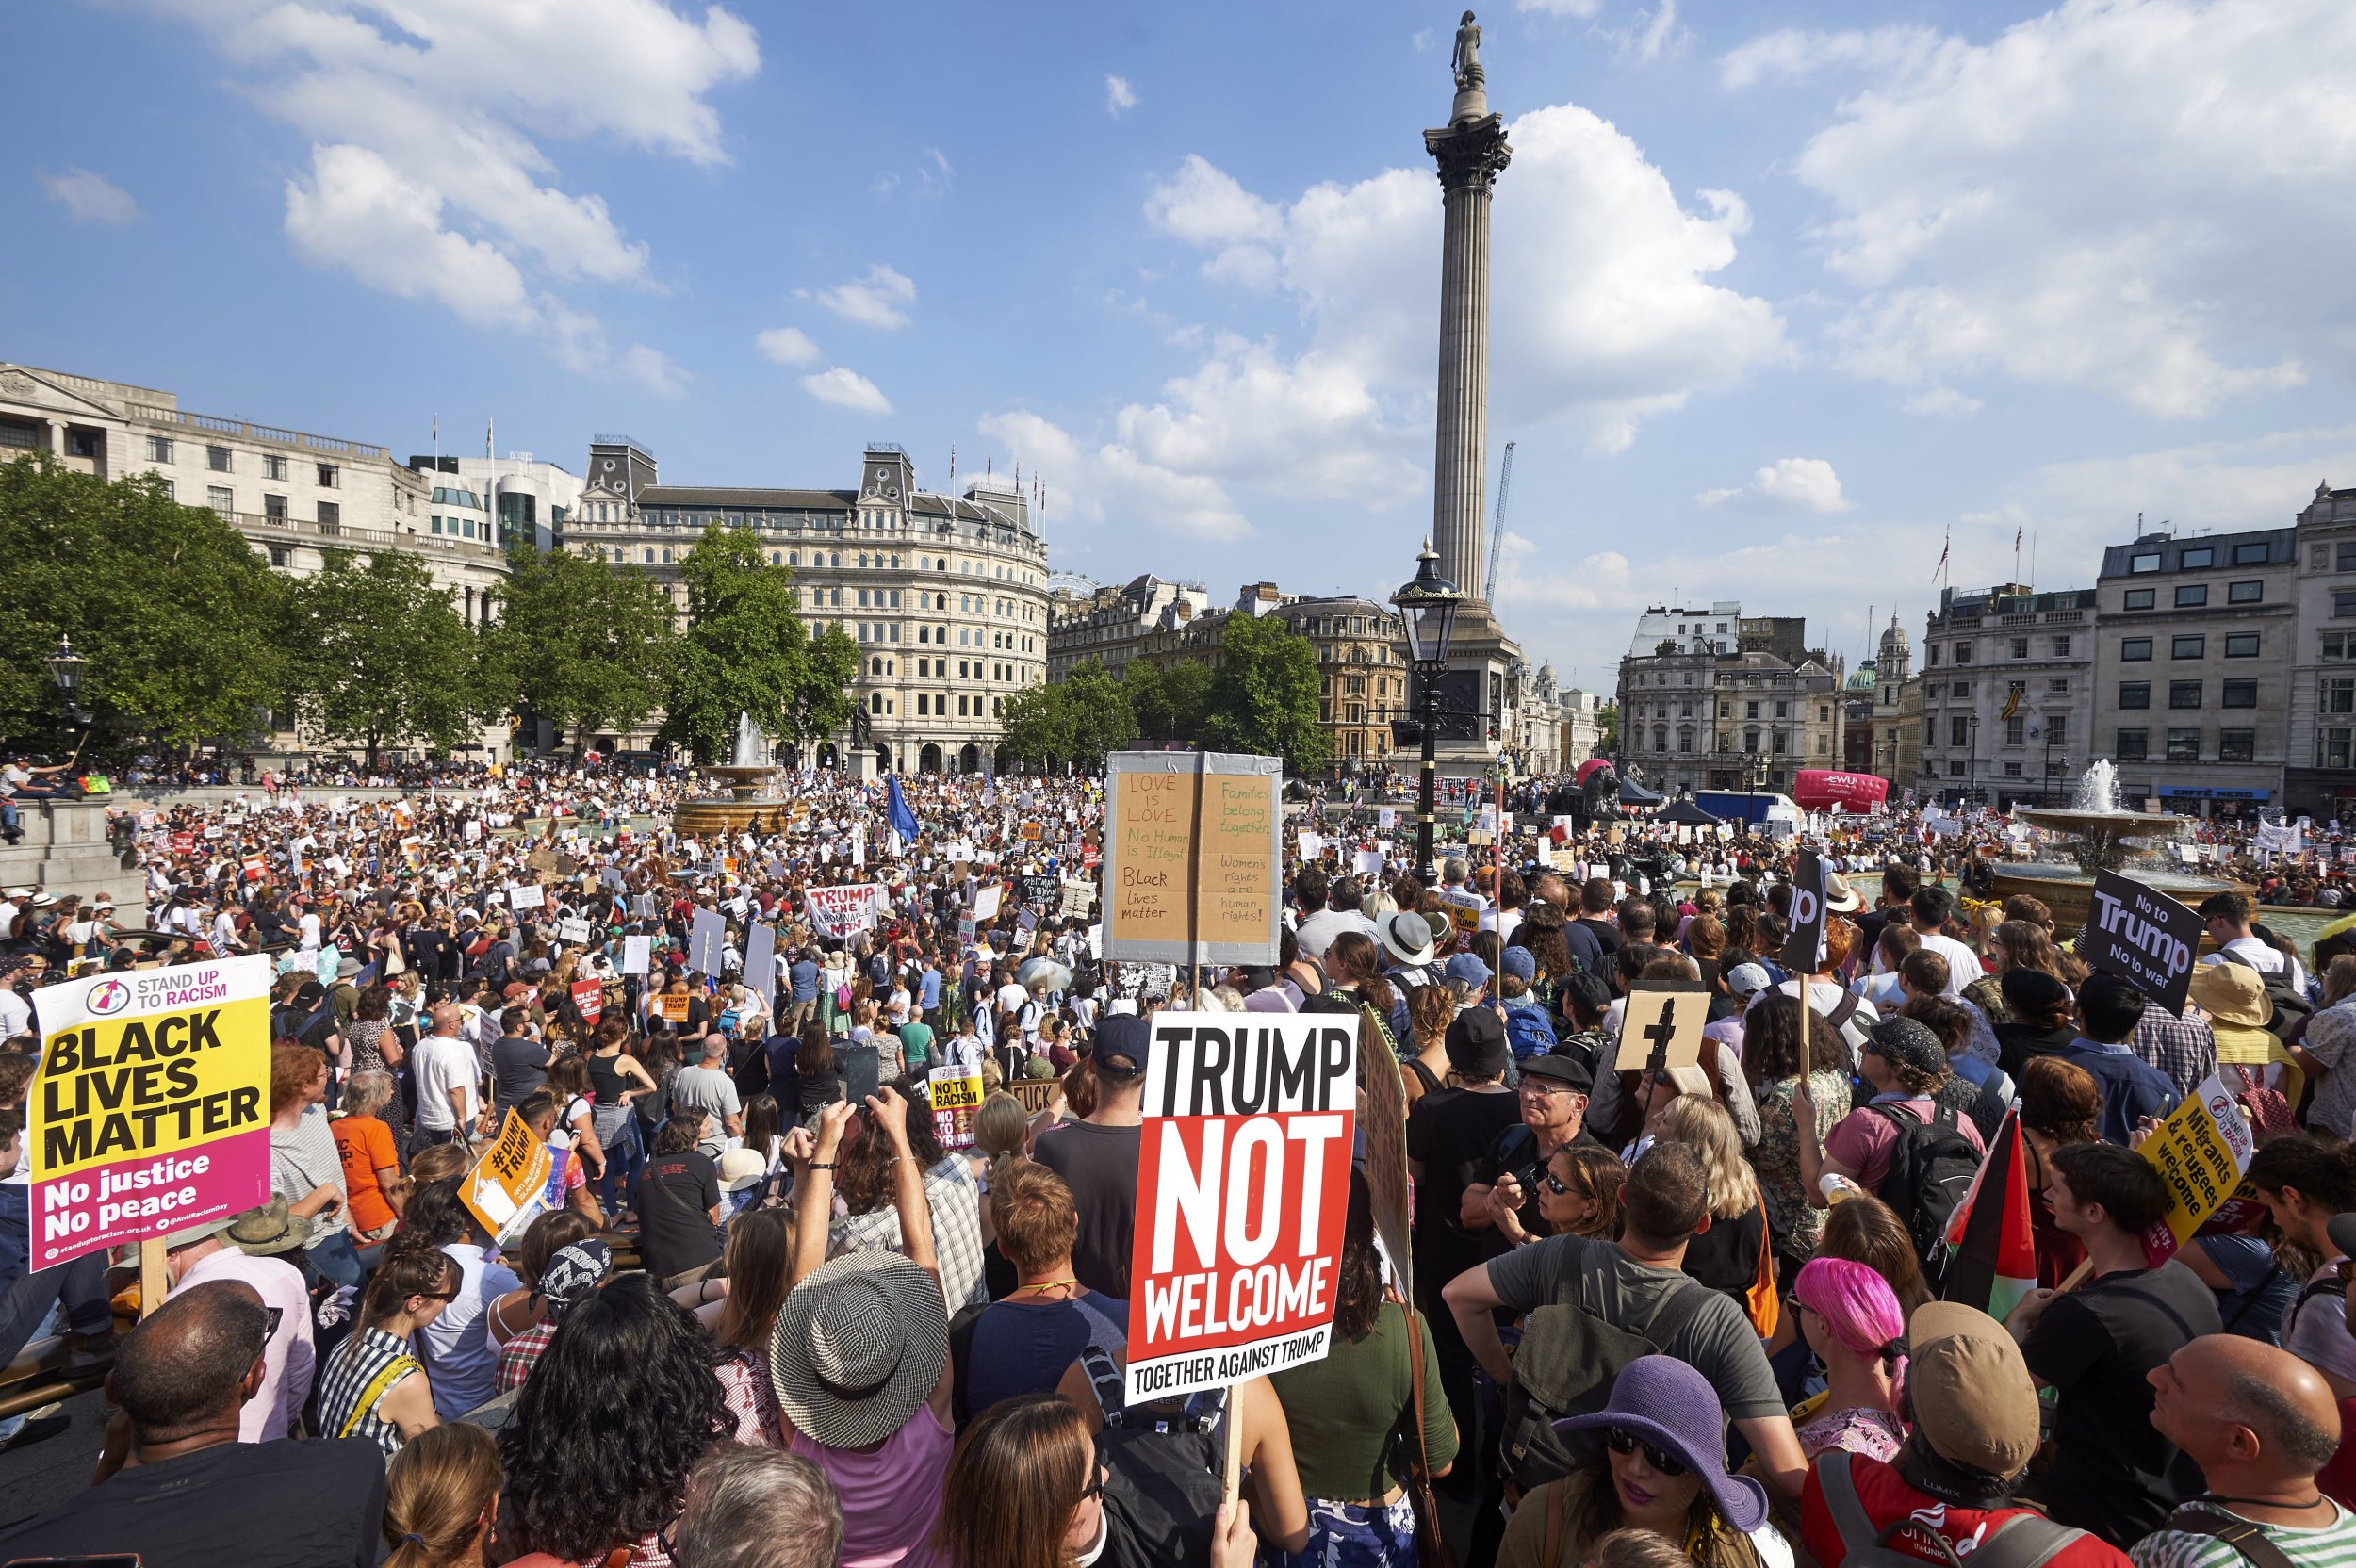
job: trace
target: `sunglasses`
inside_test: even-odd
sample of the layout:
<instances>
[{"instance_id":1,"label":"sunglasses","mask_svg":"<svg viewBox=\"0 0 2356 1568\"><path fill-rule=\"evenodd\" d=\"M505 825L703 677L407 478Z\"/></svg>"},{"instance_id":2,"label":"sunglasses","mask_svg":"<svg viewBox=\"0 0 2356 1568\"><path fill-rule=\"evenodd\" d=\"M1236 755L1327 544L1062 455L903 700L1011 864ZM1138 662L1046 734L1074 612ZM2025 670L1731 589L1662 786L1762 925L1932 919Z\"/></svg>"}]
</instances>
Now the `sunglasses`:
<instances>
[{"instance_id":1,"label":"sunglasses","mask_svg":"<svg viewBox=\"0 0 2356 1568\"><path fill-rule=\"evenodd\" d=\"M1558 1196L1568 1195L1576 1192L1582 1197L1589 1196L1584 1190L1578 1188L1549 1171L1541 1178L1541 1184L1545 1190Z\"/></svg>"},{"instance_id":2,"label":"sunglasses","mask_svg":"<svg viewBox=\"0 0 2356 1568\"><path fill-rule=\"evenodd\" d=\"M1625 1456L1633 1455L1641 1448L1648 1465L1661 1476L1668 1478L1681 1477L1689 1473L1689 1467L1681 1459L1667 1453L1632 1432L1614 1428L1605 1430L1606 1446L1613 1453Z\"/></svg>"},{"instance_id":3,"label":"sunglasses","mask_svg":"<svg viewBox=\"0 0 2356 1568\"><path fill-rule=\"evenodd\" d=\"M1096 1471L1095 1480L1080 1494L1079 1501L1084 1502L1093 1497L1100 1497L1110 1478L1109 1468L1100 1463Z\"/></svg>"}]
</instances>

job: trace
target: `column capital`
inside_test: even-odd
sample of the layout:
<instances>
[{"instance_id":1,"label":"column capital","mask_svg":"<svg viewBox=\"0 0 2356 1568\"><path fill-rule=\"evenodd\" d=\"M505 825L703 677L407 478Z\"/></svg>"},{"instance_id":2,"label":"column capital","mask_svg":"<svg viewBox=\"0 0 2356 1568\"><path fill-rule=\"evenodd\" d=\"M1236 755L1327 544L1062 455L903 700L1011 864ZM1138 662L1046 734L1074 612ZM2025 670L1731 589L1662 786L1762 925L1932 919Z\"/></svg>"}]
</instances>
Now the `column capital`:
<instances>
[{"instance_id":1,"label":"column capital","mask_svg":"<svg viewBox=\"0 0 2356 1568\"><path fill-rule=\"evenodd\" d=\"M1436 160L1438 177L1447 192L1473 186L1486 190L1510 161L1512 153L1500 114L1493 113L1486 117L1424 132L1427 152Z\"/></svg>"}]
</instances>

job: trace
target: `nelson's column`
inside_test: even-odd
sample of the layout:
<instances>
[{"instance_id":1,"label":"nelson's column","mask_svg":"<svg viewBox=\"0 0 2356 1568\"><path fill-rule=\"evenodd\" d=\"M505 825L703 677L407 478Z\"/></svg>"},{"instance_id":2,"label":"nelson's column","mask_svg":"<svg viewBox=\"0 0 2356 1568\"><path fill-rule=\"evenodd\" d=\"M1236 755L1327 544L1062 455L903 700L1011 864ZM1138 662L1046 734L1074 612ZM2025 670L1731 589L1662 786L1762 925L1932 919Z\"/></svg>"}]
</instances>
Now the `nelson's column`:
<instances>
[{"instance_id":1,"label":"nelson's column","mask_svg":"<svg viewBox=\"0 0 2356 1568\"><path fill-rule=\"evenodd\" d=\"M1494 183L1512 156L1501 117L1488 108L1475 13L1464 12L1450 62L1456 88L1448 124L1423 133L1444 190L1444 228L1439 334L1432 540L1438 569L1464 596L1451 645L1443 700L1454 715L1440 727L1438 753L1443 771L1459 774L1488 765L1498 748L1489 738L1493 723L1500 736L1512 733L1513 673L1521 651L1505 634L1485 599L1485 481L1488 378L1490 205Z\"/></svg>"}]
</instances>

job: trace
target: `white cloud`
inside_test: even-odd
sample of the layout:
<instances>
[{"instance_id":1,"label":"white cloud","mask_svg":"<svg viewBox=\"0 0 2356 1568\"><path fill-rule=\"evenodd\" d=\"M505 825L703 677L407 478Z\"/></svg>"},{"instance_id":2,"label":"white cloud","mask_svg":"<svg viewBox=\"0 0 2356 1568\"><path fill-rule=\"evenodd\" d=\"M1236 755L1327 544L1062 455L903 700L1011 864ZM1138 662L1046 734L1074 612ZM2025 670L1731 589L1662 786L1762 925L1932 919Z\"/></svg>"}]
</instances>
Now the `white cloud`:
<instances>
[{"instance_id":1,"label":"white cloud","mask_svg":"<svg viewBox=\"0 0 2356 1568\"><path fill-rule=\"evenodd\" d=\"M1649 65L1678 57L1690 46L1694 36L1677 22L1677 0L1656 0L1652 9L1637 11L1623 29L1611 35L1620 57Z\"/></svg>"},{"instance_id":2,"label":"white cloud","mask_svg":"<svg viewBox=\"0 0 2356 1568\"><path fill-rule=\"evenodd\" d=\"M846 368L836 367L801 378L800 384L804 390L820 401L865 413L887 416L892 412L890 401L873 382Z\"/></svg>"},{"instance_id":3,"label":"white cloud","mask_svg":"<svg viewBox=\"0 0 2356 1568\"><path fill-rule=\"evenodd\" d=\"M677 399L685 395L688 374L666 355L645 344L634 344L615 361L615 369L620 378L640 385L652 394L666 399Z\"/></svg>"},{"instance_id":4,"label":"white cloud","mask_svg":"<svg viewBox=\"0 0 2356 1568\"><path fill-rule=\"evenodd\" d=\"M1869 79L1799 154L1794 172L1830 208L1822 235L1832 272L1857 291L1829 340L1855 372L1913 387L1991 368L2035 384L2092 390L2158 418L2189 417L2304 383L2314 365L2356 368L2346 256L2356 249L2356 209L2316 196L2356 178L2356 107L2333 85L2356 72L2356 10L2340 0L2070 0L1981 44L1904 33L1768 35L1722 60L1723 81L1806 74L1820 59L1865 68Z\"/></svg>"},{"instance_id":5,"label":"white cloud","mask_svg":"<svg viewBox=\"0 0 2356 1568\"><path fill-rule=\"evenodd\" d=\"M1747 485L1707 490L1694 498L1705 508L1732 503L1740 510L1831 514L1853 510L1855 503L1846 498L1833 466L1824 459L1784 458L1756 470Z\"/></svg>"},{"instance_id":6,"label":"white cloud","mask_svg":"<svg viewBox=\"0 0 2356 1568\"><path fill-rule=\"evenodd\" d=\"M1129 80L1118 74L1108 74L1104 77L1105 106L1108 114L1116 119L1137 105L1138 99Z\"/></svg>"},{"instance_id":7,"label":"white cloud","mask_svg":"<svg viewBox=\"0 0 2356 1568\"><path fill-rule=\"evenodd\" d=\"M1049 477L1060 512L1067 506L1086 522L1149 526L1184 538L1231 542L1252 534L1252 526L1220 482L1206 476L1182 473L1149 461L1121 441L1089 445L1033 412L1014 411L986 417L979 423L984 433L1008 443L1016 458L1036 472Z\"/></svg>"},{"instance_id":8,"label":"white cloud","mask_svg":"<svg viewBox=\"0 0 2356 1568\"><path fill-rule=\"evenodd\" d=\"M404 0L391 8L363 0L145 0L150 8L191 22L239 69L252 102L313 139L311 167L287 185L286 230L301 253L400 297L437 300L467 320L544 334L559 363L570 365L602 335L594 320L548 291L565 282L654 287L648 247L628 237L600 195L561 189L547 143L594 139L704 166L727 161L712 91L756 74L760 51L749 25L716 5L694 21L659 0L575 0L564 6L477 4L477 0ZM679 387L677 367L642 344L592 368L667 392Z\"/></svg>"},{"instance_id":9,"label":"white cloud","mask_svg":"<svg viewBox=\"0 0 2356 1568\"><path fill-rule=\"evenodd\" d=\"M1946 42L1932 28L1893 26L1868 31L1853 30L1834 32L1785 29L1753 38L1720 58L1720 77L1723 88L1737 90L1769 81L1800 81L1835 69L1918 67Z\"/></svg>"},{"instance_id":10,"label":"white cloud","mask_svg":"<svg viewBox=\"0 0 2356 1568\"><path fill-rule=\"evenodd\" d=\"M1906 400L1902 406L1907 412L1920 415L1964 418L1976 415L1985 405L1982 400L1945 386L1933 386Z\"/></svg>"},{"instance_id":11,"label":"white cloud","mask_svg":"<svg viewBox=\"0 0 2356 1568\"><path fill-rule=\"evenodd\" d=\"M764 358L780 365L795 366L811 363L820 357L821 351L817 344L799 329L789 326L761 331L755 338L756 349Z\"/></svg>"},{"instance_id":12,"label":"white cloud","mask_svg":"<svg viewBox=\"0 0 2356 1568\"><path fill-rule=\"evenodd\" d=\"M1534 12L1562 17L1584 19L1594 17L1601 8L1602 0L1516 0L1516 9L1525 13Z\"/></svg>"},{"instance_id":13,"label":"white cloud","mask_svg":"<svg viewBox=\"0 0 2356 1568\"><path fill-rule=\"evenodd\" d=\"M57 175L38 171L35 176L47 195L65 208L73 221L123 225L136 220L140 214L136 202L129 193L104 176L74 166Z\"/></svg>"},{"instance_id":14,"label":"white cloud","mask_svg":"<svg viewBox=\"0 0 2356 1568\"><path fill-rule=\"evenodd\" d=\"M908 325L910 318L904 308L916 302L917 289L912 281L887 264L872 264L862 278L830 287L802 294L840 317L861 325L889 330Z\"/></svg>"}]
</instances>

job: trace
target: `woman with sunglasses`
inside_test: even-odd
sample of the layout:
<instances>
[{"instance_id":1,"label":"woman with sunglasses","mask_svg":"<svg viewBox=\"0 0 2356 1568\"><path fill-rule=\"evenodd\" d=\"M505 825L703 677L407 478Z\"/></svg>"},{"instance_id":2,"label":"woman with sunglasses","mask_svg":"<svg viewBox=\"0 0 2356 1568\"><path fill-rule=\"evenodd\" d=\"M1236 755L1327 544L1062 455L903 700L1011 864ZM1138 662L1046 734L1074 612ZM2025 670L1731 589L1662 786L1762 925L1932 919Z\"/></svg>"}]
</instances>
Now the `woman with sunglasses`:
<instances>
[{"instance_id":1,"label":"woman with sunglasses","mask_svg":"<svg viewBox=\"0 0 2356 1568\"><path fill-rule=\"evenodd\" d=\"M1616 1377L1608 1405L1598 1413L1556 1423L1564 1435L1592 1431L1593 1452L1563 1479L1544 1484L1526 1496L1508 1523L1496 1568L1576 1568L1603 1537L1620 1528L1641 1529L1663 1538L1702 1568L1792 1568L1792 1551L1768 1523L1768 1497L1760 1481L1728 1475L1725 1463L1725 1416L1718 1396L1701 1371L1675 1357L1655 1354L1631 1361Z\"/></svg>"},{"instance_id":2,"label":"woman with sunglasses","mask_svg":"<svg viewBox=\"0 0 2356 1568\"><path fill-rule=\"evenodd\" d=\"M1826 1375L1827 1390L1794 1412L1795 1429L1808 1459L1836 1446L1883 1461L1892 1460L1904 1444L1906 1431L1897 1414L1906 1359L1904 1349L1906 1324L1894 1289L1879 1273L1864 1264L1826 1257L1812 1260L1799 1271L1794 1289L1800 1331Z\"/></svg>"},{"instance_id":3,"label":"woman with sunglasses","mask_svg":"<svg viewBox=\"0 0 2356 1568\"><path fill-rule=\"evenodd\" d=\"M932 1543L941 1568L1062 1568L1094 1564L1104 1555L1112 1522L1101 1498L1105 1478L1088 1423L1076 1405L1055 1394L1037 1392L1000 1401L971 1422L960 1436L950 1462Z\"/></svg>"},{"instance_id":4,"label":"woman with sunglasses","mask_svg":"<svg viewBox=\"0 0 2356 1568\"><path fill-rule=\"evenodd\" d=\"M317 1398L319 1435L336 1438L356 1437L375 1443L389 1459L400 1452L406 1442L439 1425L426 1373L413 1348L416 1332L437 1318L460 1294L459 1266L427 1238L407 1232L396 1236L364 1295L354 1330L329 1356L319 1377Z\"/></svg>"}]
</instances>

